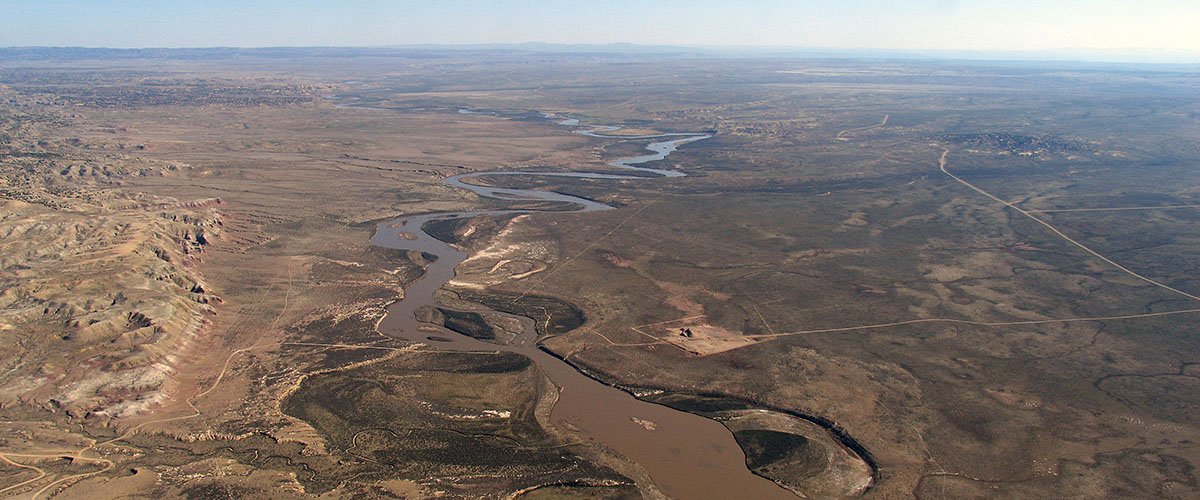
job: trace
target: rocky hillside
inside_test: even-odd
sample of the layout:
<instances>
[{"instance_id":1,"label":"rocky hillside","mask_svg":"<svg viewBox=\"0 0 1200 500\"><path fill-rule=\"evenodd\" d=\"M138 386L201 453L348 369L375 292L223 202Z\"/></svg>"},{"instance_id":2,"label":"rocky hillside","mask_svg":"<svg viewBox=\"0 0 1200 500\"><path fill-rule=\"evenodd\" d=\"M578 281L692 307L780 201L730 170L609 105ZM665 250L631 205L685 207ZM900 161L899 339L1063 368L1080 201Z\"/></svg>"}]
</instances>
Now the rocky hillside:
<instances>
[{"instance_id":1,"label":"rocky hillside","mask_svg":"<svg viewBox=\"0 0 1200 500\"><path fill-rule=\"evenodd\" d=\"M17 347L0 353L0 406L27 405L84 416L106 419L147 409L159 401L171 383L174 364L189 351L221 299L211 293L194 265L208 243L221 232L220 200L179 201L117 190L120 179L140 175L171 175L186 165L150 162L118 155L97 155L46 139L55 117L26 115L18 107L0 115L5 139L0 145L0 343Z\"/></svg>"}]
</instances>

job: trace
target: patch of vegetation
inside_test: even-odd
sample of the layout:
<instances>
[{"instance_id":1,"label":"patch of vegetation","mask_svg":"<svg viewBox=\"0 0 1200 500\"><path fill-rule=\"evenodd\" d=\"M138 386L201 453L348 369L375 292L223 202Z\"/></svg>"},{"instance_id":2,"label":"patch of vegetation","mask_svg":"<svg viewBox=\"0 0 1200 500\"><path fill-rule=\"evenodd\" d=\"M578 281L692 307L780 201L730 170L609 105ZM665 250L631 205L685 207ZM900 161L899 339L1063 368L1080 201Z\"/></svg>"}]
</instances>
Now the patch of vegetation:
<instances>
[{"instance_id":1,"label":"patch of vegetation","mask_svg":"<svg viewBox=\"0 0 1200 500\"><path fill-rule=\"evenodd\" d=\"M581 309L566 301L550 296L529 294L525 295L509 292L490 290L481 292L472 290L455 290L461 299L478 303L497 311L528 317L534 320L539 339L564 334L577 328L585 323L586 317Z\"/></svg>"},{"instance_id":2,"label":"patch of vegetation","mask_svg":"<svg viewBox=\"0 0 1200 500\"><path fill-rule=\"evenodd\" d=\"M182 492L185 497L189 500L220 500L232 498L251 498L252 495L263 495L264 491L224 483L214 482L204 482L185 487Z\"/></svg>"},{"instance_id":3,"label":"patch of vegetation","mask_svg":"<svg viewBox=\"0 0 1200 500\"><path fill-rule=\"evenodd\" d=\"M455 218L449 219L432 220L427 222L422 225L421 230L433 237L443 242L455 245L462 244L457 232L469 219Z\"/></svg>"},{"instance_id":4,"label":"patch of vegetation","mask_svg":"<svg viewBox=\"0 0 1200 500\"><path fill-rule=\"evenodd\" d=\"M524 500L631 500L644 498L635 486L597 486L581 484L564 484L540 487L521 494L515 499Z\"/></svg>"},{"instance_id":5,"label":"patch of vegetation","mask_svg":"<svg viewBox=\"0 0 1200 500\"><path fill-rule=\"evenodd\" d=\"M994 133L977 133L949 134L938 136L937 139L950 143L971 148L977 148L1019 154L1060 153L1064 152L1073 153L1086 152L1092 149L1081 143L1052 136L1037 136L1009 133Z\"/></svg>"},{"instance_id":6,"label":"patch of vegetation","mask_svg":"<svg viewBox=\"0 0 1200 500\"><path fill-rule=\"evenodd\" d=\"M747 465L756 472L767 471L779 468L784 464L798 463L815 473L820 471L826 464L822 451L814 448L808 438L796 434L760 429L734 431L734 436L746 455Z\"/></svg>"},{"instance_id":7,"label":"patch of vegetation","mask_svg":"<svg viewBox=\"0 0 1200 500\"><path fill-rule=\"evenodd\" d=\"M731 398L712 395L697 395L674 393L668 392L644 398L650 401L690 413L703 414L732 410L743 410L755 407L747 402Z\"/></svg>"},{"instance_id":8,"label":"patch of vegetation","mask_svg":"<svg viewBox=\"0 0 1200 500\"><path fill-rule=\"evenodd\" d=\"M588 462L547 434L537 420L536 412L544 385L537 380L542 376L529 359L516 354L412 353L362 367L310 376L283 404L285 413L310 422L328 441L331 452L376 477L381 474L432 484L448 479L467 489L462 494L472 497L491 497L541 484L571 483L598 484L603 480L626 485L629 481L607 468Z\"/></svg>"},{"instance_id":9,"label":"patch of vegetation","mask_svg":"<svg viewBox=\"0 0 1200 500\"><path fill-rule=\"evenodd\" d=\"M372 474L380 478L380 470L373 468L371 464L348 462L339 463L333 457L307 455L303 453L304 445L296 442L280 442L265 435L256 433L248 436L232 439L183 440L159 434L138 434L126 439L132 445L151 452L147 455L139 458L137 463L139 467L175 467L208 459L227 459L256 468L289 472L293 473L309 492L317 494L328 492L346 481L344 474ZM199 483L185 489L197 498L204 498L214 492L224 492L227 485L222 484L214 485ZM232 486L234 492L240 487Z\"/></svg>"},{"instance_id":10,"label":"patch of vegetation","mask_svg":"<svg viewBox=\"0 0 1200 500\"><path fill-rule=\"evenodd\" d=\"M465 312L442 308L437 308L443 317L443 326L456 332L481 340L494 340L496 337L494 330L479 313L471 312Z\"/></svg>"}]
</instances>

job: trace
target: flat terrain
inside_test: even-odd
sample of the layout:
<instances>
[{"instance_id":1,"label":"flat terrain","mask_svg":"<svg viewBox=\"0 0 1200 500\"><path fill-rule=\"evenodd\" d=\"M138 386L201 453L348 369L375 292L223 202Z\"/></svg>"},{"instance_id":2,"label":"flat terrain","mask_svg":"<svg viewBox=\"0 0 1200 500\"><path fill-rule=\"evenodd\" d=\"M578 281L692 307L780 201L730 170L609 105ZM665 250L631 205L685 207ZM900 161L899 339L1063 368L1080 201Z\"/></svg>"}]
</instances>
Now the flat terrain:
<instances>
[{"instance_id":1,"label":"flat terrain","mask_svg":"<svg viewBox=\"0 0 1200 500\"><path fill-rule=\"evenodd\" d=\"M1193 67L634 55L315 49L306 53L165 52L115 57L112 53L0 51L0 469L0 494L20 498L658 498L661 494L640 467L548 419L557 392L535 365L515 354L453 354L387 337L376 329L385 307L422 275L429 256L369 245L376 223L406 214L519 206L443 185L445 176L485 170L613 171L607 162L644 153L637 134L711 132L651 167L679 170L688 176L623 181L498 175L479 179L493 186L547 189L600 201L616 210L493 216L431 224L426 231L469 252L429 321L501 343L520 327L492 310L532 318L543 347L594 377L646 399L718 420L732 432L753 471L809 498L1198 498L1200 447L1200 240L1200 74ZM607 139L573 134L562 118L625 127Z\"/></svg>"}]
</instances>

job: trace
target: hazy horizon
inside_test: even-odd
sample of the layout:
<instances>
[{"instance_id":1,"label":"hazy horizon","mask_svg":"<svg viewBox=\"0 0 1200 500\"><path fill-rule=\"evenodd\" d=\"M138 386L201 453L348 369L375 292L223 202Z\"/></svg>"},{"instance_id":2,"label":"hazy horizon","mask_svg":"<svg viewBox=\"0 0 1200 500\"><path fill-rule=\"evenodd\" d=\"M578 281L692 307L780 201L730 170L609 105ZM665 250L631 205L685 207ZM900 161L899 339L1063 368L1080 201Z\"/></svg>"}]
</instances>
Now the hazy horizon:
<instances>
[{"instance_id":1,"label":"hazy horizon","mask_svg":"<svg viewBox=\"0 0 1200 500\"><path fill-rule=\"evenodd\" d=\"M356 1L336 5L307 1L214 2L119 0L100 2L11 0L0 4L0 46L100 47L111 48L300 47L366 47L540 43L594 45L618 44L762 50L795 50L1000 53L1093 54L1095 59L1134 62L1200 62L1200 30L1195 30L1192 21L1200 18L1200 3L1181 0L1157 0L1135 4L1109 0L1018 0L1001 5L975 0L917 0L901 6L866 0L848 0L837 3L773 0L737 6L710 0L686 2L672 0L646 5L624 0L601 3L520 1L498 4L460 0L433 3Z\"/></svg>"}]
</instances>

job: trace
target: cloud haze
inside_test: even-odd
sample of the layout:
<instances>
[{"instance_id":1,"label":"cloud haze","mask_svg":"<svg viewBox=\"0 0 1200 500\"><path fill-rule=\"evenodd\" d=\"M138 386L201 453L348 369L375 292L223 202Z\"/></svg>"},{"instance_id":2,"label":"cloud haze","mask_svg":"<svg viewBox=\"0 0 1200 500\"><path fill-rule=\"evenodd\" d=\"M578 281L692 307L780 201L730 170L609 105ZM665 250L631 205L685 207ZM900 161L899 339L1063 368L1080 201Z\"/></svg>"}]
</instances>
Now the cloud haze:
<instances>
[{"instance_id":1,"label":"cloud haze","mask_svg":"<svg viewBox=\"0 0 1200 500\"><path fill-rule=\"evenodd\" d=\"M725 1L521 1L363 1L333 2L297 1L231 1L115 0L109 1L7 0L0 2L0 46L204 47L209 46L363 46L421 44L507 43L534 41L565 43L614 43L927 50L1028 50L1149 48L1200 52L1200 3L1193 0L1154 0L1139 2L1104 0L989 1L971 0L919 0L900 2L862 0L729 2Z\"/></svg>"}]
</instances>

